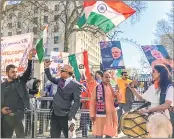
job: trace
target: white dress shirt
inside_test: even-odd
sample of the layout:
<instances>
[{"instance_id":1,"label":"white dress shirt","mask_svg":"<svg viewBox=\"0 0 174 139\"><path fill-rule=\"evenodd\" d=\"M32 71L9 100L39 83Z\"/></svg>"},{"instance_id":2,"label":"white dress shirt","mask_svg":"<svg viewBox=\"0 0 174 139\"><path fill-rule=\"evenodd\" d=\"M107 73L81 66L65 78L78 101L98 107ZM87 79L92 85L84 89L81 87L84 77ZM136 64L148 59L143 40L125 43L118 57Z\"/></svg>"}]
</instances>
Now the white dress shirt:
<instances>
[{"instance_id":1,"label":"white dress shirt","mask_svg":"<svg viewBox=\"0 0 174 139\"><path fill-rule=\"evenodd\" d=\"M64 87L67 87L65 86L69 84L71 80L74 80L72 79L74 78L70 77L65 80L65 83Z\"/></svg>"}]
</instances>

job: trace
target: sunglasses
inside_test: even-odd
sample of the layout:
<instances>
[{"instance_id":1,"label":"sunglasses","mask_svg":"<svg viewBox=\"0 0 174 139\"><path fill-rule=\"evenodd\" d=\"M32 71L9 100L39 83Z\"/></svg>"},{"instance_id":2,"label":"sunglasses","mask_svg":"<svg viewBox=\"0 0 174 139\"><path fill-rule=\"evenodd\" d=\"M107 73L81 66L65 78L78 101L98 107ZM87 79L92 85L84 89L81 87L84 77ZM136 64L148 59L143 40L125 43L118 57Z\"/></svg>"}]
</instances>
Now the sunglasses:
<instances>
[{"instance_id":1,"label":"sunglasses","mask_svg":"<svg viewBox=\"0 0 174 139\"><path fill-rule=\"evenodd\" d=\"M61 72L68 72L66 70L62 69L61 68Z\"/></svg>"},{"instance_id":2,"label":"sunglasses","mask_svg":"<svg viewBox=\"0 0 174 139\"><path fill-rule=\"evenodd\" d=\"M124 75L126 77L129 75Z\"/></svg>"}]
</instances>

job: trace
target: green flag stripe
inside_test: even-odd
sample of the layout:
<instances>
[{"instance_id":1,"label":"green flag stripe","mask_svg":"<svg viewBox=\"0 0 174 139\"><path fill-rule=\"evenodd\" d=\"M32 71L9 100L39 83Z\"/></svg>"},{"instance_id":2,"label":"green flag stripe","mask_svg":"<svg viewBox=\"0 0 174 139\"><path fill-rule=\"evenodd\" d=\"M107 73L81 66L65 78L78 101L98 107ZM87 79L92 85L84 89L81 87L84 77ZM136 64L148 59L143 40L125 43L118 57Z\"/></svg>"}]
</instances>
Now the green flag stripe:
<instances>
[{"instance_id":1,"label":"green flag stripe","mask_svg":"<svg viewBox=\"0 0 174 139\"><path fill-rule=\"evenodd\" d=\"M122 69L118 69L116 75L117 78L120 78L121 77Z\"/></svg>"},{"instance_id":2,"label":"green flag stripe","mask_svg":"<svg viewBox=\"0 0 174 139\"><path fill-rule=\"evenodd\" d=\"M86 22L86 20L85 13L78 19L77 24L80 29Z\"/></svg>"},{"instance_id":3,"label":"green flag stripe","mask_svg":"<svg viewBox=\"0 0 174 139\"><path fill-rule=\"evenodd\" d=\"M43 59L44 55L43 41L43 38L42 38L37 42L36 46L36 50L39 62L41 63Z\"/></svg>"},{"instance_id":4,"label":"green flag stripe","mask_svg":"<svg viewBox=\"0 0 174 139\"><path fill-rule=\"evenodd\" d=\"M77 81L80 81L81 75L79 71L77 62L75 54L72 55L69 56L69 58L68 56L70 65L74 68L74 73Z\"/></svg>"},{"instance_id":5,"label":"green flag stripe","mask_svg":"<svg viewBox=\"0 0 174 139\"><path fill-rule=\"evenodd\" d=\"M91 12L86 22L88 24L97 26L101 29L106 33L113 29L115 26L110 19L100 14L94 13L96 12Z\"/></svg>"}]
</instances>

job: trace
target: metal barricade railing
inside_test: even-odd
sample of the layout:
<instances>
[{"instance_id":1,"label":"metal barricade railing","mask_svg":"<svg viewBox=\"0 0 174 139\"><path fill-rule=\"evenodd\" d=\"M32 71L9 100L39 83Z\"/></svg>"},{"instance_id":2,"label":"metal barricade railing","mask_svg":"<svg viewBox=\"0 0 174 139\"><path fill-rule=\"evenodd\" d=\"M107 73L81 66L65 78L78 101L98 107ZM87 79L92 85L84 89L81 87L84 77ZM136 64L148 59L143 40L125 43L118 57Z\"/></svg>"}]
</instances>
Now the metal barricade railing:
<instances>
[{"instance_id":1,"label":"metal barricade railing","mask_svg":"<svg viewBox=\"0 0 174 139\"><path fill-rule=\"evenodd\" d=\"M34 112L34 138L41 137L50 137L50 122L51 118L50 107L49 108L50 102L54 99L50 97L41 97L36 99L37 107ZM79 109L77 113L75 119L76 117L75 131L76 129L75 135L76 133L76 137L87 137L92 136L92 123L90 119L89 112L89 110ZM142 104L141 102L135 101L133 104L133 109L135 109L141 106ZM80 100L89 100L89 98L84 98Z\"/></svg>"},{"instance_id":2,"label":"metal barricade railing","mask_svg":"<svg viewBox=\"0 0 174 139\"><path fill-rule=\"evenodd\" d=\"M28 110L25 112L24 119L24 127L25 131L24 129L25 135L27 137L32 137L32 133L35 132L31 130L33 130L33 122L32 124L33 120L33 111L32 110Z\"/></svg>"},{"instance_id":3,"label":"metal barricade railing","mask_svg":"<svg viewBox=\"0 0 174 139\"><path fill-rule=\"evenodd\" d=\"M39 98L32 98L30 99L31 109L27 110L26 114L25 112L24 124L26 137L34 138L41 137L50 137L50 122L52 113L50 111L50 107L53 100L53 98L51 97L41 97ZM76 118L75 128L76 132L75 131L76 137L87 137L92 136L92 124L90 120L89 111L90 110L79 109L77 113L75 118ZM141 103L137 101L136 100L133 104L132 109L135 109L141 106L143 104ZM84 98L80 100L84 100L89 100L89 98Z\"/></svg>"},{"instance_id":4,"label":"metal barricade railing","mask_svg":"<svg viewBox=\"0 0 174 139\"><path fill-rule=\"evenodd\" d=\"M40 98L36 98L36 102L35 103L37 104L34 112L34 138L39 137L49 137L50 135L50 124L51 114L50 109L52 104L53 98L54 97L38 97Z\"/></svg>"}]
</instances>

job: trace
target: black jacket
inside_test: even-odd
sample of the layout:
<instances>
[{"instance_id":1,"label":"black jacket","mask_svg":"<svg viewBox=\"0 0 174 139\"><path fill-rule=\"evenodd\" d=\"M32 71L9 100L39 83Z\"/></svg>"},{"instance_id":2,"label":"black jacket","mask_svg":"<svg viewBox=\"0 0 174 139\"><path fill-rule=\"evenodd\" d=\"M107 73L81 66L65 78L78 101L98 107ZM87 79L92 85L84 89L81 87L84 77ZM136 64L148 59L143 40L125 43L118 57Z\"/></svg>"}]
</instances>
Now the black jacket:
<instances>
[{"instance_id":1,"label":"black jacket","mask_svg":"<svg viewBox=\"0 0 174 139\"><path fill-rule=\"evenodd\" d=\"M26 83L29 79L31 75L32 67L32 60L28 60L28 66L26 70L22 76L16 79L15 80L14 84L13 84L16 88L18 93L22 100L24 105L24 108L29 108L30 105L29 100L29 95L26 87ZM7 81L6 81L2 83L1 84L1 110L4 106L5 108L4 103L4 92Z\"/></svg>"}]
</instances>

